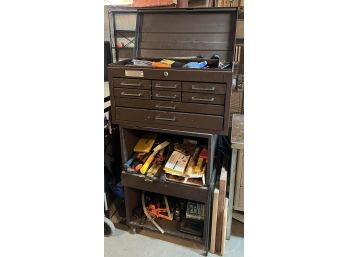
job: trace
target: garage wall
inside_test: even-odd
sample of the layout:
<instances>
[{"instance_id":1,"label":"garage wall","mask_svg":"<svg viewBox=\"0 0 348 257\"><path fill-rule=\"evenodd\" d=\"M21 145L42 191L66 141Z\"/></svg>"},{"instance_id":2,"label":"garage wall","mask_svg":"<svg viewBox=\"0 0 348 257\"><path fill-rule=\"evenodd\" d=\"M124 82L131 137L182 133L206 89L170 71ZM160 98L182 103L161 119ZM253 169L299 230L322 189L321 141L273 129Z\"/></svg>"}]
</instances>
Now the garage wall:
<instances>
[{"instance_id":1,"label":"garage wall","mask_svg":"<svg viewBox=\"0 0 348 257\"><path fill-rule=\"evenodd\" d=\"M108 15L108 11L111 9L107 6L104 6L104 41L110 41L109 23Z\"/></svg>"}]
</instances>

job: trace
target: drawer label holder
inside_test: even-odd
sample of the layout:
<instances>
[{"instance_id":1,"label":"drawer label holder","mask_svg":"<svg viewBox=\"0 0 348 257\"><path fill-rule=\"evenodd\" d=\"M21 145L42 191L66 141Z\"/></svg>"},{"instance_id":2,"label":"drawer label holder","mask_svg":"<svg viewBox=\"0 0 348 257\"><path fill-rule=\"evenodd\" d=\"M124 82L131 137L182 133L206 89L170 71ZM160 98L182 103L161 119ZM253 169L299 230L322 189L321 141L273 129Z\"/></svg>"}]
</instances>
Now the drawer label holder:
<instances>
[{"instance_id":1,"label":"drawer label holder","mask_svg":"<svg viewBox=\"0 0 348 257\"><path fill-rule=\"evenodd\" d=\"M133 70L125 70L125 76L128 77L144 77L144 75L143 71Z\"/></svg>"}]
</instances>

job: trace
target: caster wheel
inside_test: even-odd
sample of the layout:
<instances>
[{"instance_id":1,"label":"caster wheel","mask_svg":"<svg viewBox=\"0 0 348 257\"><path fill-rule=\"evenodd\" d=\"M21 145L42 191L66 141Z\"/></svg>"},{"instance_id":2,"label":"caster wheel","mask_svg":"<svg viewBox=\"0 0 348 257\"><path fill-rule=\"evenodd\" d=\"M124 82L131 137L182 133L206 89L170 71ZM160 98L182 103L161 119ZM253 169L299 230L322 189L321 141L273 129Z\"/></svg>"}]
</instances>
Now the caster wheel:
<instances>
[{"instance_id":1,"label":"caster wheel","mask_svg":"<svg viewBox=\"0 0 348 257\"><path fill-rule=\"evenodd\" d=\"M104 224L104 236L110 236L112 233L112 231L110 227L105 223Z\"/></svg>"},{"instance_id":2,"label":"caster wheel","mask_svg":"<svg viewBox=\"0 0 348 257\"><path fill-rule=\"evenodd\" d=\"M114 225L112 221L105 217L104 218L104 236L111 236L115 234L116 230Z\"/></svg>"},{"instance_id":3,"label":"caster wheel","mask_svg":"<svg viewBox=\"0 0 348 257\"><path fill-rule=\"evenodd\" d=\"M135 227L131 227L130 230L131 235L132 234L136 234L137 233L137 229Z\"/></svg>"}]
</instances>

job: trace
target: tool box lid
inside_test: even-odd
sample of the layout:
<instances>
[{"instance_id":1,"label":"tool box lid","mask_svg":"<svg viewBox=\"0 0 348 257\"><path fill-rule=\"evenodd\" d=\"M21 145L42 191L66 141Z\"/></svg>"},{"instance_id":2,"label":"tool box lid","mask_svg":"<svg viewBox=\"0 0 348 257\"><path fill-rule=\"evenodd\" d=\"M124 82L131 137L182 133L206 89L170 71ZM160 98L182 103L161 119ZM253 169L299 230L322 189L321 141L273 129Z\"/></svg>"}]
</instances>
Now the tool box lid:
<instances>
[{"instance_id":1,"label":"tool box lid","mask_svg":"<svg viewBox=\"0 0 348 257\"><path fill-rule=\"evenodd\" d=\"M134 56L141 59L201 56L208 59L215 54L219 55L220 59L226 61L231 62L233 59L237 18L237 8L193 8L189 9L179 8L168 8L164 9L139 9L137 15L137 24L136 43Z\"/></svg>"}]
</instances>

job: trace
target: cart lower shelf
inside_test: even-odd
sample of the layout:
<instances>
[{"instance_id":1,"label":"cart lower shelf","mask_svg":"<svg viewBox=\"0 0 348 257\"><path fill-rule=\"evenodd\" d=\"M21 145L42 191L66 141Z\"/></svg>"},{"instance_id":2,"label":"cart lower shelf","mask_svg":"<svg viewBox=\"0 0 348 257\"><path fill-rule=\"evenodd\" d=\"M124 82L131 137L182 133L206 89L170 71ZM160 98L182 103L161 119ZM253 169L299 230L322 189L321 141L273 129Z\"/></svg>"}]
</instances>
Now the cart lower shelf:
<instances>
[{"instance_id":1,"label":"cart lower shelf","mask_svg":"<svg viewBox=\"0 0 348 257\"><path fill-rule=\"evenodd\" d=\"M179 222L177 221L169 221L160 219L156 219L156 222L162 227L166 234L178 237L185 239L194 241L198 243L203 244L203 238L179 231L177 228L178 228ZM148 229L160 233L156 227L149 221L147 219L145 222L141 219L140 218L132 220L128 223L131 227Z\"/></svg>"}]
</instances>

